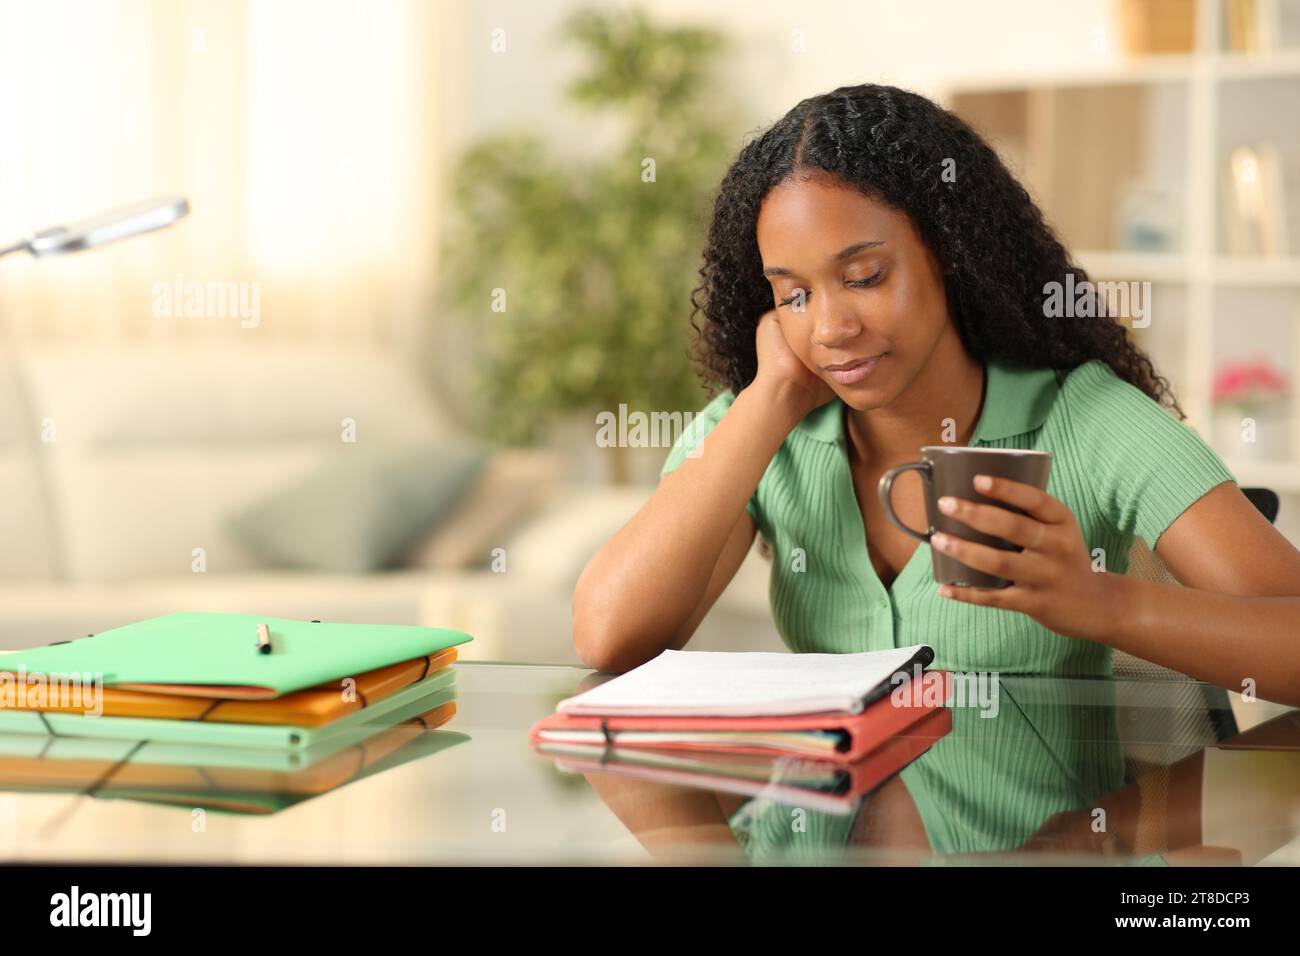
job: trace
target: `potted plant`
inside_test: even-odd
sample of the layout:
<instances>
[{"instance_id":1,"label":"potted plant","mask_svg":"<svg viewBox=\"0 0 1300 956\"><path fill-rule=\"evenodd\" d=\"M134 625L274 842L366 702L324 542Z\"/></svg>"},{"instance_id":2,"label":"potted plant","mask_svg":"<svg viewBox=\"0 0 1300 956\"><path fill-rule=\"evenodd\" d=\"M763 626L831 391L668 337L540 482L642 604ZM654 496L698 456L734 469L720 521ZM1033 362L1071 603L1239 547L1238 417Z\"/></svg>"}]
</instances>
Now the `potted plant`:
<instances>
[{"instance_id":1,"label":"potted plant","mask_svg":"<svg viewBox=\"0 0 1300 956\"><path fill-rule=\"evenodd\" d=\"M1250 359L1224 362L1216 371L1213 383L1213 399L1218 443L1228 457L1253 459L1266 458L1284 459L1286 452L1286 402L1289 396L1289 387L1286 374L1262 356Z\"/></svg>"},{"instance_id":2,"label":"potted plant","mask_svg":"<svg viewBox=\"0 0 1300 956\"><path fill-rule=\"evenodd\" d=\"M472 327L466 338L479 339L481 427L491 438L516 444L536 441L558 422L583 431L594 444L599 413L696 411L704 400L688 360L690 293L697 277L711 191L721 175L734 139L708 70L723 42L714 31L690 27L660 27L636 10L625 13L581 11L564 23L564 38L584 50L586 67L567 91L573 106L597 112L592 128L618 131L618 145L594 161L558 156L533 133L495 135L469 148L456 166L452 180L455 214L441 268L453 309ZM615 481L628 478L626 448L599 449Z\"/></svg>"}]
</instances>

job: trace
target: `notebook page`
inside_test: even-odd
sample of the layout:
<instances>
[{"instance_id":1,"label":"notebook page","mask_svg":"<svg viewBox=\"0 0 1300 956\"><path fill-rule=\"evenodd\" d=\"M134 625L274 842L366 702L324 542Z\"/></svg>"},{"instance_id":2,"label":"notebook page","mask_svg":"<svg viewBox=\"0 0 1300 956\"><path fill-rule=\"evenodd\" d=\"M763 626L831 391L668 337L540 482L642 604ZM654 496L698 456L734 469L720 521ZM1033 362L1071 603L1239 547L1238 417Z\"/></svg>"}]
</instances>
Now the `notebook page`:
<instances>
[{"instance_id":1,"label":"notebook page","mask_svg":"<svg viewBox=\"0 0 1300 956\"><path fill-rule=\"evenodd\" d=\"M597 716L764 716L860 710L862 698L888 680L923 650L928 650L924 644L878 651L846 654L799 653L667 651L638 668L558 704L562 714Z\"/></svg>"}]
</instances>

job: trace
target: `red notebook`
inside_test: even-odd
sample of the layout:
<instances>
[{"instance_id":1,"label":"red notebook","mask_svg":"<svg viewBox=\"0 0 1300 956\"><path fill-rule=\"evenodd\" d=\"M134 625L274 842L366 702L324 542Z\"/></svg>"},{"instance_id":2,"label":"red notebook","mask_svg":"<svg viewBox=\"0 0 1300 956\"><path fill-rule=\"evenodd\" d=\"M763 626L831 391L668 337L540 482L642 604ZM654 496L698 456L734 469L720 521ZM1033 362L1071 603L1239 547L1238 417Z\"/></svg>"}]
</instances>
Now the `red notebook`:
<instances>
[{"instance_id":1,"label":"red notebook","mask_svg":"<svg viewBox=\"0 0 1300 956\"><path fill-rule=\"evenodd\" d=\"M907 699L897 704L892 693L882 696L859 713L831 712L792 715L732 717L722 716L690 717L648 716L601 717L554 714L533 724L529 737L537 743L602 744L615 748L628 747L661 750L679 749L723 753L784 753L845 763L858 760L944 705L952 693L951 675L938 670L925 673L925 681L943 685L939 693L906 695Z\"/></svg>"}]
</instances>

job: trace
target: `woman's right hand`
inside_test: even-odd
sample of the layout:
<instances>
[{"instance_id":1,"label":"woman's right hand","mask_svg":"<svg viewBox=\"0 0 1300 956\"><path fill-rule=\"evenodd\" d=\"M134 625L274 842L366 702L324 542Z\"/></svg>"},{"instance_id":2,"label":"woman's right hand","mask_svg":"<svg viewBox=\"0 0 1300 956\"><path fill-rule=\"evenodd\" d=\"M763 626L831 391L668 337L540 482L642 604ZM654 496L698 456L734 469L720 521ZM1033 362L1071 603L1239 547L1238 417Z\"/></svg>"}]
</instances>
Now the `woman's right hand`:
<instances>
[{"instance_id":1,"label":"woman's right hand","mask_svg":"<svg viewBox=\"0 0 1300 956\"><path fill-rule=\"evenodd\" d=\"M777 309L771 309L762 316L756 331L757 370L755 381L773 388L775 393L784 399L794 402L800 418L833 399L836 395L829 385L801 361L788 344L780 327Z\"/></svg>"}]
</instances>

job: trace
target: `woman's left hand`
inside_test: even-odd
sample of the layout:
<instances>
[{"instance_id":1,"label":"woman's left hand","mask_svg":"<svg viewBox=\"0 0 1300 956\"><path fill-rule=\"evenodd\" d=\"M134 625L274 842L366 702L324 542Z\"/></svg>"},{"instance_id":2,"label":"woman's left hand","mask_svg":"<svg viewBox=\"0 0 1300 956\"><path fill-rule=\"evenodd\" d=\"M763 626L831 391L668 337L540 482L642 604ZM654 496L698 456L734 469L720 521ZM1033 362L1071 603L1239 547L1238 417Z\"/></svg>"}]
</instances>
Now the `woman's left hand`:
<instances>
[{"instance_id":1,"label":"woman's left hand","mask_svg":"<svg viewBox=\"0 0 1300 956\"><path fill-rule=\"evenodd\" d=\"M1073 513L1065 504L1034 486L1004 478L980 475L975 478L975 488L983 495L1022 509L1024 516L1000 507L947 496L938 501L941 511L972 528L1022 547L1022 551L1006 551L939 533L932 535L930 546L972 568L1010 580L1013 585L997 590L948 585L939 586L940 595L954 600L1024 613L1052 631L1072 637L1101 641L1113 627L1113 616L1117 611L1114 575L1093 571L1091 554Z\"/></svg>"}]
</instances>

